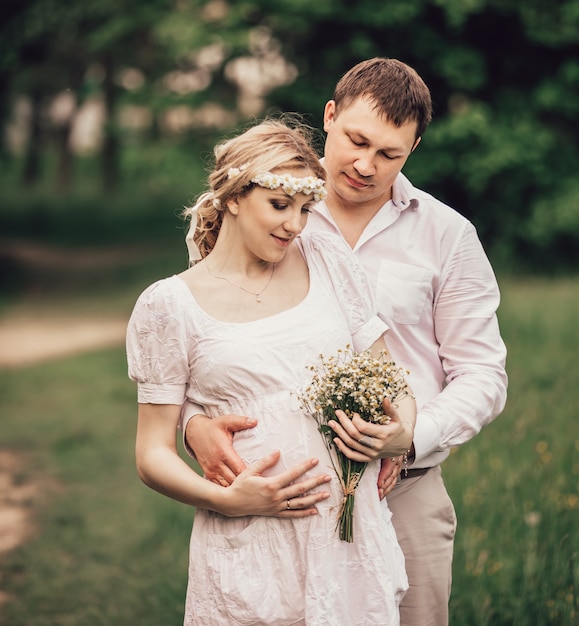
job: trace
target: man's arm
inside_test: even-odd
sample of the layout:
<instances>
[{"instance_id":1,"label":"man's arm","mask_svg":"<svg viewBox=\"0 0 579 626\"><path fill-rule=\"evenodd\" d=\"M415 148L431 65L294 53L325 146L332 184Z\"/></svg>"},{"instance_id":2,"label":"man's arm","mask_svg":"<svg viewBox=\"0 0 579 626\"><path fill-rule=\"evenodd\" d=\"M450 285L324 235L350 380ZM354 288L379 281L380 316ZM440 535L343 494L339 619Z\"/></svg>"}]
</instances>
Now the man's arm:
<instances>
[{"instance_id":1,"label":"man's arm","mask_svg":"<svg viewBox=\"0 0 579 626\"><path fill-rule=\"evenodd\" d=\"M434 330L439 346L439 354L446 377L446 386L439 394L419 410L414 436L415 462L419 463L424 458L460 445L473 437L502 411L506 402L507 376L505 368L506 348L500 335L496 312L500 301L499 289L492 269L473 227L469 225L463 234L446 265L434 305Z\"/></svg>"}]
</instances>

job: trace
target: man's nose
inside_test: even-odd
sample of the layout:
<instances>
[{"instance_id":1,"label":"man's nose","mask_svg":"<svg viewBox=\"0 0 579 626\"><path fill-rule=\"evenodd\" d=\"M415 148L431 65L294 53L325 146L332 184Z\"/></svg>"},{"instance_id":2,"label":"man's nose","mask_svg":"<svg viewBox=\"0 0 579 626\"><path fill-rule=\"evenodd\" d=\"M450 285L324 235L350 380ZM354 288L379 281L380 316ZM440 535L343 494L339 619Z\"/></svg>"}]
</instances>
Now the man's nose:
<instances>
[{"instance_id":1,"label":"man's nose","mask_svg":"<svg viewBox=\"0 0 579 626\"><path fill-rule=\"evenodd\" d=\"M366 153L358 157L354 163L354 167L359 174L363 177L373 176L376 172L373 155Z\"/></svg>"}]
</instances>

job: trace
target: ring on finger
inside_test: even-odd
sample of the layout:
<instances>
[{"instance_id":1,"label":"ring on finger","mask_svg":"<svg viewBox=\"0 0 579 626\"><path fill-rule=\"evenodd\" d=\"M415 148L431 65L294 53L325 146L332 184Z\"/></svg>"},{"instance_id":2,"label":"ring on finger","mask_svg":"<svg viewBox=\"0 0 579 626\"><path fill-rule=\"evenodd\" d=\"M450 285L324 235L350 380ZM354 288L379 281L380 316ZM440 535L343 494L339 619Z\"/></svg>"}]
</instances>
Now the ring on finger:
<instances>
[{"instance_id":1,"label":"ring on finger","mask_svg":"<svg viewBox=\"0 0 579 626\"><path fill-rule=\"evenodd\" d=\"M286 508L287 510L291 510L290 501L290 499L287 499L287 503Z\"/></svg>"},{"instance_id":2,"label":"ring on finger","mask_svg":"<svg viewBox=\"0 0 579 626\"><path fill-rule=\"evenodd\" d=\"M372 442L370 441L370 437L366 436L362 436L357 442L364 446L369 448L373 448Z\"/></svg>"}]
</instances>

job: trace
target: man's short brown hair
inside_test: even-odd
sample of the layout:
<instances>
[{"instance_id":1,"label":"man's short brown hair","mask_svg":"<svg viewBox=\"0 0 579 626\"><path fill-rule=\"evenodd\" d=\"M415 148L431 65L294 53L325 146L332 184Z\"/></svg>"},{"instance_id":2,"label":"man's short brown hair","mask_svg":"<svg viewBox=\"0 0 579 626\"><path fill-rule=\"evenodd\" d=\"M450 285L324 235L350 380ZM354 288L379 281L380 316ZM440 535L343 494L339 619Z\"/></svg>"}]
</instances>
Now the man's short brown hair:
<instances>
[{"instance_id":1,"label":"man's short brown hair","mask_svg":"<svg viewBox=\"0 0 579 626\"><path fill-rule=\"evenodd\" d=\"M370 101L378 113L398 127L413 121L417 124L417 138L423 134L432 118L432 102L429 89L415 70L401 61L394 59L377 57L362 62L353 67L341 78L336 86L333 98L336 104L336 115L359 98L364 98Z\"/></svg>"}]
</instances>

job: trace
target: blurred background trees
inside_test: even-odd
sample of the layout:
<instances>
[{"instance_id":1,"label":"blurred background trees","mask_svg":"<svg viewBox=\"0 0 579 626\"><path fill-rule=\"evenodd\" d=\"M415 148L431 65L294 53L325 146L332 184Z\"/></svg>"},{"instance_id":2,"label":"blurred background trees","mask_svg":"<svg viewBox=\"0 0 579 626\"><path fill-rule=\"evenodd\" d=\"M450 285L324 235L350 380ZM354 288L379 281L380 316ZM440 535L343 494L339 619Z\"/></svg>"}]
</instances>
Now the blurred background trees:
<instances>
[{"instance_id":1,"label":"blurred background trees","mask_svg":"<svg viewBox=\"0 0 579 626\"><path fill-rule=\"evenodd\" d=\"M579 260L579 0L301 0L18 0L5 0L0 31L0 120L3 130L0 160L4 193L0 199L0 237L67 237L120 238L128 231L159 236L161 222L174 238L175 212L202 188L205 164L214 142L249 120L280 111L300 111L311 125L321 127L322 112L338 78L357 61L374 56L396 57L410 64L424 77L434 96L434 121L404 170L414 181L473 220L495 264L524 271L577 271Z\"/></svg>"}]
</instances>

